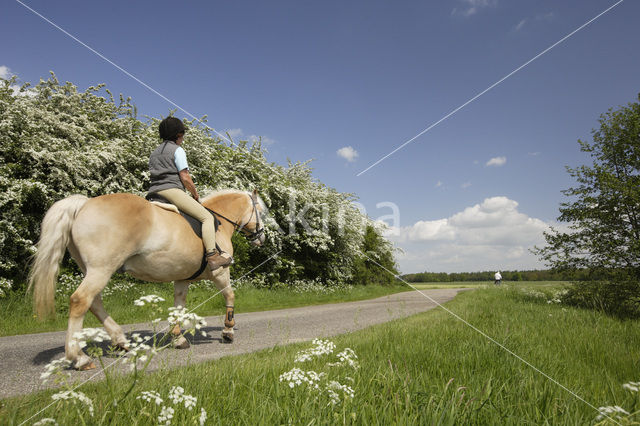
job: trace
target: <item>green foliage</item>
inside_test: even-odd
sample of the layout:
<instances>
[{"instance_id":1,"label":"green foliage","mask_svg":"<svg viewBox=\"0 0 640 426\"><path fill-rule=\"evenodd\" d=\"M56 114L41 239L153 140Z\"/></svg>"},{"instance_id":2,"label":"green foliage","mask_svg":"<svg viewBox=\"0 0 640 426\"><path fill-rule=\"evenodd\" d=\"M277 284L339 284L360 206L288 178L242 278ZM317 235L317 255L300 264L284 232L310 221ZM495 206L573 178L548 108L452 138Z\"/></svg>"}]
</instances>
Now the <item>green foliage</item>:
<instances>
[{"instance_id":1,"label":"green foliage","mask_svg":"<svg viewBox=\"0 0 640 426\"><path fill-rule=\"evenodd\" d=\"M365 232L365 236L363 244L363 252L366 256L357 259L355 265L354 284L363 284L374 283L382 285L389 285L395 282L395 277L398 273L396 269L392 254L393 248L391 244L379 234L379 233L373 226L367 225Z\"/></svg>"},{"instance_id":2,"label":"green foliage","mask_svg":"<svg viewBox=\"0 0 640 426\"><path fill-rule=\"evenodd\" d=\"M120 96L117 102L103 84L81 92L71 83L59 84L54 74L31 89L26 84L16 95L11 88L16 79L0 80L0 277L13 278L17 284L23 282L39 233L40 224L45 212L54 202L74 193L80 193L91 197L109 193L126 192L143 195L149 185L148 156L158 143L157 130L159 119L152 118L146 122L138 121L136 109L128 98ZM233 277L237 279L276 253L281 253L252 274L257 285L268 286L285 282L318 281L328 286L349 284L357 271L359 283L367 283L360 275L364 251L393 270L394 263L389 243L381 237L381 231L353 205L354 196L336 191L315 180L308 162L290 164L284 167L268 162L260 142L249 145L246 140L229 145L213 134L203 120L184 121L188 129L184 145L194 180L201 193L227 188L246 190L257 189L269 209L271 220L267 229L267 242L262 248L256 249L235 237L237 263L232 270ZM377 237L373 246L366 241L371 231Z\"/></svg>"},{"instance_id":3,"label":"green foliage","mask_svg":"<svg viewBox=\"0 0 640 426\"><path fill-rule=\"evenodd\" d=\"M544 270L526 270L520 271L516 270L514 271L501 271L503 281L553 281L582 280L586 279L588 274L587 270L570 270L566 271ZM481 272L443 273L426 272L409 274L401 276L405 281L412 282L469 282L494 281L494 275L496 271L483 271Z\"/></svg>"},{"instance_id":4,"label":"green foliage","mask_svg":"<svg viewBox=\"0 0 640 426\"><path fill-rule=\"evenodd\" d=\"M638 311L637 301L640 297L640 286L636 285L640 280L640 102L634 102L615 110L611 109L599 118L600 128L592 132L593 142L578 141L583 152L590 154L593 164L572 168L567 166L567 171L577 181L577 185L562 192L570 199L561 203L559 221L568 223L568 231L554 229L544 235L548 246L536 250L540 258L556 270L585 269L589 271L591 278L600 282L574 288L570 299L582 306L598 307L617 314Z\"/></svg>"}]
</instances>

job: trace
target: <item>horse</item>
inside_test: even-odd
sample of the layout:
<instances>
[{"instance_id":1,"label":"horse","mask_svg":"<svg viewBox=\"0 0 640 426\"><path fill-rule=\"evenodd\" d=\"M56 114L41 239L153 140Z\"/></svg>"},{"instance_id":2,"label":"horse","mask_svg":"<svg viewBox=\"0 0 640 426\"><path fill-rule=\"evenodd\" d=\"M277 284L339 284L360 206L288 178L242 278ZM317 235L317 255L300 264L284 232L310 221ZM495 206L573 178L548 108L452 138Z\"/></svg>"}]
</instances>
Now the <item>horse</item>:
<instances>
[{"instance_id":1,"label":"horse","mask_svg":"<svg viewBox=\"0 0 640 426\"><path fill-rule=\"evenodd\" d=\"M212 271L207 267L202 270L204 249L203 243L183 217L169 208L156 205L139 196L125 193L114 193L91 198L81 195L73 195L56 202L46 213L41 226L41 234L29 276L29 289L33 289L34 310L40 319L55 315L55 288L61 260L67 250L84 274L82 282L70 297L68 326L65 343L65 356L77 370L95 369L95 364L81 349L73 336L82 330L84 317L88 309L100 320L111 339L112 345L128 351L128 342L120 326L109 316L102 303L101 292L116 271L123 271L140 280L154 282L174 281L174 306L185 307L189 283L203 279L212 280L225 298L227 308L222 335L225 341L233 342L234 311L235 295L230 283L229 267L225 267ZM223 250L233 256L232 235L235 231L243 232L254 246L261 246L266 238L259 216L267 209L256 191L221 190L201 199L202 205L214 212L221 222L216 234L216 243ZM171 332L177 337L173 345L180 348L190 345L181 334L177 324Z\"/></svg>"}]
</instances>

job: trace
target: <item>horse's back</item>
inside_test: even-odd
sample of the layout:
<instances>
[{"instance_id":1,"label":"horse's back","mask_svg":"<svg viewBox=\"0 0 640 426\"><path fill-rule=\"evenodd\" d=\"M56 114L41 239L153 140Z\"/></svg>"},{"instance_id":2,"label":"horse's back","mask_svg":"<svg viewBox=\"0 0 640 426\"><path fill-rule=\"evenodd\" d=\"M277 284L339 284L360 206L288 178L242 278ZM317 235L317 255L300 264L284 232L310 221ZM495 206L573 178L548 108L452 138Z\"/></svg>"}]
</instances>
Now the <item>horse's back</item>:
<instances>
[{"instance_id":1,"label":"horse's back","mask_svg":"<svg viewBox=\"0 0 640 426\"><path fill-rule=\"evenodd\" d=\"M150 234L153 221L153 206L141 197L131 194L116 193L101 196L88 200L78 213L72 229L72 242L88 263L105 264L110 266L119 265L128 257L139 250L144 244Z\"/></svg>"}]
</instances>

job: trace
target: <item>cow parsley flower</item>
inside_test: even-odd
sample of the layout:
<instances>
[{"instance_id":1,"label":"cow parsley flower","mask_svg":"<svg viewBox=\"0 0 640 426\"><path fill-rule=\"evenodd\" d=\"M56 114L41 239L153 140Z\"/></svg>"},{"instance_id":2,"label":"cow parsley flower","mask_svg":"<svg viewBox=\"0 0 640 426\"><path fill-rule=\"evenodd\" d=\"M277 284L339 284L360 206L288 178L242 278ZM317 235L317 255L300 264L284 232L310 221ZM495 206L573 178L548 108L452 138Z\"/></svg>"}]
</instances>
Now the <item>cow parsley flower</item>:
<instances>
[{"instance_id":1,"label":"cow parsley flower","mask_svg":"<svg viewBox=\"0 0 640 426\"><path fill-rule=\"evenodd\" d=\"M596 418L597 422L598 421L602 420L607 417L612 417L622 419L621 413L628 417L629 413L625 410L618 406L605 406L598 408L599 414Z\"/></svg>"},{"instance_id":2,"label":"cow parsley flower","mask_svg":"<svg viewBox=\"0 0 640 426\"><path fill-rule=\"evenodd\" d=\"M33 424L33 426L56 425L58 425L57 421L55 419L51 418L44 418Z\"/></svg>"},{"instance_id":3,"label":"cow parsley flower","mask_svg":"<svg viewBox=\"0 0 640 426\"><path fill-rule=\"evenodd\" d=\"M334 363L329 363L328 366L348 366L358 370L359 366L357 359L358 358L354 351L350 348L347 348L341 352L337 354L339 361Z\"/></svg>"},{"instance_id":4,"label":"cow parsley flower","mask_svg":"<svg viewBox=\"0 0 640 426\"><path fill-rule=\"evenodd\" d=\"M174 405L179 405L180 403L184 403L185 408L191 411L195 406L197 402L197 398L191 395L186 394L183 388L179 386L173 386L169 392L169 399L172 401Z\"/></svg>"},{"instance_id":5,"label":"cow parsley flower","mask_svg":"<svg viewBox=\"0 0 640 426\"><path fill-rule=\"evenodd\" d=\"M305 371L298 368L293 368L293 369L280 375L278 380L281 382L286 382L291 389L304 383L314 389L319 389L318 383L325 375L325 373L317 373L314 371Z\"/></svg>"},{"instance_id":6,"label":"cow parsley flower","mask_svg":"<svg viewBox=\"0 0 640 426\"><path fill-rule=\"evenodd\" d=\"M623 388L635 393L639 392L640 388L640 382L629 382L622 385Z\"/></svg>"},{"instance_id":7,"label":"cow parsley flower","mask_svg":"<svg viewBox=\"0 0 640 426\"><path fill-rule=\"evenodd\" d=\"M351 387L347 385L343 385L336 381L330 381L327 385L326 390L329 396L331 405L337 405L341 400L339 392L342 392L344 400L348 399L352 399L355 395L355 391Z\"/></svg>"},{"instance_id":8,"label":"cow parsley flower","mask_svg":"<svg viewBox=\"0 0 640 426\"><path fill-rule=\"evenodd\" d=\"M83 348L87 346L87 342L102 342L111 338L106 331L102 328L86 328L81 331L73 334L73 338L80 348Z\"/></svg>"},{"instance_id":9,"label":"cow parsley flower","mask_svg":"<svg viewBox=\"0 0 640 426\"><path fill-rule=\"evenodd\" d=\"M64 357L59 359L54 360L45 366L45 371L40 375L40 379L45 383L52 374L60 373L63 369L67 369L71 366L71 362Z\"/></svg>"},{"instance_id":10,"label":"cow parsley flower","mask_svg":"<svg viewBox=\"0 0 640 426\"><path fill-rule=\"evenodd\" d=\"M333 353L336 346L334 343L328 340L314 339L311 344L315 345L311 348L301 351L297 353L294 362L304 362L309 361L317 357L324 355Z\"/></svg>"},{"instance_id":11,"label":"cow parsley flower","mask_svg":"<svg viewBox=\"0 0 640 426\"><path fill-rule=\"evenodd\" d=\"M158 424L165 426L166 426L170 425L174 415L175 411L172 407L167 406L163 406L161 412L158 417L157 420Z\"/></svg>"},{"instance_id":12,"label":"cow parsley flower","mask_svg":"<svg viewBox=\"0 0 640 426\"><path fill-rule=\"evenodd\" d=\"M148 402L153 402L157 405L161 405L163 403L163 399L161 398L159 393L155 391L143 391L140 395L135 398L137 399L141 399Z\"/></svg>"},{"instance_id":13,"label":"cow parsley flower","mask_svg":"<svg viewBox=\"0 0 640 426\"><path fill-rule=\"evenodd\" d=\"M154 294L148 294L150 295L146 295L139 298L134 301L134 305L139 306L143 306L147 304L154 304L165 301L165 299L161 297Z\"/></svg>"},{"instance_id":14,"label":"cow parsley flower","mask_svg":"<svg viewBox=\"0 0 640 426\"><path fill-rule=\"evenodd\" d=\"M206 320L202 317L194 313L187 311L182 305L177 307L169 307L169 315L167 321L171 324L178 324L185 328L189 330L199 330L203 327L207 325Z\"/></svg>"},{"instance_id":15,"label":"cow parsley flower","mask_svg":"<svg viewBox=\"0 0 640 426\"><path fill-rule=\"evenodd\" d=\"M201 410L199 418L199 424L200 426L204 426L207 419L207 413L205 409L203 408L201 408Z\"/></svg>"},{"instance_id":16,"label":"cow parsley flower","mask_svg":"<svg viewBox=\"0 0 640 426\"><path fill-rule=\"evenodd\" d=\"M86 405L88 409L91 416L93 416L94 412L93 402L86 395L81 392L77 392L68 390L70 391L65 391L59 392L55 394L50 397L55 401L69 401L73 402L78 401Z\"/></svg>"}]
</instances>

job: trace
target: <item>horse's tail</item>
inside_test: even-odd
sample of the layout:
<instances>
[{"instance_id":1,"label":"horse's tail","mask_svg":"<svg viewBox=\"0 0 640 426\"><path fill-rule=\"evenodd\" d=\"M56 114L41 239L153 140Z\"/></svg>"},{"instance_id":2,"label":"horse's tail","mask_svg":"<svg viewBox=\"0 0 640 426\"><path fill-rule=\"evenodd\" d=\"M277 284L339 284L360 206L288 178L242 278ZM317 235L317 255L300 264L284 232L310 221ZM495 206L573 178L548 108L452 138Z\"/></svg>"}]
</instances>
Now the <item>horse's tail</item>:
<instances>
[{"instance_id":1,"label":"horse's tail","mask_svg":"<svg viewBox=\"0 0 640 426\"><path fill-rule=\"evenodd\" d=\"M69 242L72 225L80 208L87 202L88 198L82 195L73 195L55 203L47 212L42 222L40 239L37 245L37 250L28 279L29 284L28 289L33 289L33 300L35 312L40 319L53 316L55 311L55 303L54 299L56 282L59 271L59 266Z\"/></svg>"}]
</instances>

